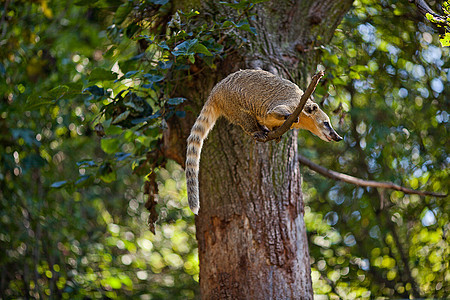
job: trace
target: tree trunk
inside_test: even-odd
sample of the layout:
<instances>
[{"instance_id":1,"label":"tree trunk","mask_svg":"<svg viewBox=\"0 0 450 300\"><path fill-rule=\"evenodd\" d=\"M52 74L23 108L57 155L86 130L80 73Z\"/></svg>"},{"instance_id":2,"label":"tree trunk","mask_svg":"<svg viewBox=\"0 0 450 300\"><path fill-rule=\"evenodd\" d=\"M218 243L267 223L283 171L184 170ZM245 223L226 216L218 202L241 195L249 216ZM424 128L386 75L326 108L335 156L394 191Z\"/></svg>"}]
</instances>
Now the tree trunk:
<instances>
[{"instance_id":1,"label":"tree trunk","mask_svg":"<svg viewBox=\"0 0 450 300\"><path fill-rule=\"evenodd\" d=\"M200 163L200 195L201 209L196 221L200 266L200 286L203 299L312 299L313 295L306 230L303 218L304 213L301 189L301 176L297 159L297 132L289 131L280 142L257 143L240 129L221 118L205 142ZM196 117L214 84L233 71L246 68L262 68L294 81L303 89L316 68L320 52L315 48L329 42L335 29L351 4L351 0L320 0L288 1L266 1L256 5L251 26L256 27L257 35L251 38L252 43L250 52L238 51L228 56L215 71L205 71L193 81L177 88L189 99L198 100L193 106L194 112L182 120L173 118L169 123L169 129L165 134L165 148L177 161L184 162L185 140ZM214 9L218 4L211 0L201 2L209 9ZM190 5L177 1L175 7L187 10ZM213 12L227 15L227 8Z\"/></svg>"},{"instance_id":2,"label":"tree trunk","mask_svg":"<svg viewBox=\"0 0 450 300\"><path fill-rule=\"evenodd\" d=\"M230 125L223 120L212 133L204 152L200 173L201 211L196 221L201 270L200 285L204 299L262 299L269 298L290 299L311 298L312 293L306 232L303 220L303 205L301 197L301 178L296 157L297 150L296 133L289 134L278 144L272 142L265 144L254 142L253 139L243 134L240 128Z\"/></svg>"}]
</instances>

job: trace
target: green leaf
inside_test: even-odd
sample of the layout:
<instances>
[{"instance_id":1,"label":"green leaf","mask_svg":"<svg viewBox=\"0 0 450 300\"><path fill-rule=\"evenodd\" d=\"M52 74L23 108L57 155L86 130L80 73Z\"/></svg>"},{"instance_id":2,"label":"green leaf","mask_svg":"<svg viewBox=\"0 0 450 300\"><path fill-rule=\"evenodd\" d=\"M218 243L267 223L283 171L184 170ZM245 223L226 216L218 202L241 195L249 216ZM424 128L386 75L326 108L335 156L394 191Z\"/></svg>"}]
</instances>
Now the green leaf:
<instances>
[{"instance_id":1,"label":"green leaf","mask_svg":"<svg viewBox=\"0 0 450 300\"><path fill-rule=\"evenodd\" d=\"M88 186L89 184L93 182L94 178L90 175L81 175L74 183L76 187L81 187Z\"/></svg>"},{"instance_id":2,"label":"green leaf","mask_svg":"<svg viewBox=\"0 0 450 300\"><path fill-rule=\"evenodd\" d=\"M130 58L130 61L139 60L145 56L145 52L143 52L139 54L134 56L135 57Z\"/></svg>"},{"instance_id":3,"label":"green leaf","mask_svg":"<svg viewBox=\"0 0 450 300\"><path fill-rule=\"evenodd\" d=\"M242 22L238 24L237 27L238 28L251 33L256 33L255 29L253 27L249 27L251 26L246 22Z\"/></svg>"},{"instance_id":4,"label":"green leaf","mask_svg":"<svg viewBox=\"0 0 450 300\"><path fill-rule=\"evenodd\" d=\"M108 161L101 166L100 167L97 173L99 178L103 181L107 183L109 183L115 181L117 177L116 174L115 170L113 170L110 163Z\"/></svg>"},{"instance_id":5,"label":"green leaf","mask_svg":"<svg viewBox=\"0 0 450 300\"><path fill-rule=\"evenodd\" d=\"M50 185L50 187L55 188L60 188L67 184L67 181L63 180L65 181L60 181L54 182L54 183Z\"/></svg>"},{"instance_id":6,"label":"green leaf","mask_svg":"<svg viewBox=\"0 0 450 300\"><path fill-rule=\"evenodd\" d=\"M130 1L127 1L127 2L119 6L114 16L114 22L117 24L121 24L126 18L131 11L132 10L132 6Z\"/></svg>"},{"instance_id":7,"label":"green leaf","mask_svg":"<svg viewBox=\"0 0 450 300\"><path fill-rule=\"evenodd\" d=\"M170 98L167 102L168 104L173 105L178 105L185 101L186 100L188 99L182 97L178 97L176 98Z\"/></svg>"},{"instance_id":8,"label":"green leaf","mask_svg":"<svg viewBox=\"0 0 450 300\"><path fill-rule=\"evenodd\" d=\"M115 118L114 119L112 123L112 124L116 124L121 122L125 120L126 120L130 113L129 109L128 111L127 109L126 111L122 113Z\"/></svg>"},{"instance_id":9,"label":"green leaf","mask_svg":"<svg viewBox=\"0 0 450 300\"><path fill-rule=\"evenodd\" d=\"M172 67L173 63L173 61L159 61L158 63L158 67L161 69L170 69Z\"/></svg>"},{"instance_id":10,"label":"green leaf","mask_svg":"<svg viewBox=\"0 0 450 300\"><path fill-rule=\"evenodd\" d=\"M187 40L181 43L174 48L174 52L173 50L172 53L174 56L186 55L190 55L194 54L192 48L198 41L198 39L194 39L190 40Z\"/></svg>"},{"instance_id":11,"label":"green leaf","mask_svg":"<svg viewBox=\"0 0 450 300\"><path fill-rule=\"evenodd\" d=\"M91 167L95 167L96 165L96 163L92 160L82 160L84 161L80 161L76 163L78 167L79 166L81 168Z\"/></svg>"},{"instance_id":12,"label":"green leaf","mask_svg":"<svg viewBox=\"0 0 450 300\"><path fill-rule=\"evenodd\" d=\"M166 50L170 50L169 46L167 45L166 41L162 41L162 42L158 44L159 47Z\"/></svg>"},{"instance_id":13,"label":"green leaf","mask_svg":"<svg viewBox=\"0 0 450 300\"><path fill-rule=\"evenodd\" d=\"M114 53L117 48L116 46L113 46L109 48L110 49L106 51L103 55L104 58L109 58L113 57Z\"/></svg>"},{"instance_id":14,"label":"green leaf","mask_svg":"<svg viewBox=\"0 0 450 300\"><path fill-rule=\"evenodd\" d=\"M108 70L101 68L95 68L95 69L91 71L89 78L89 82L94 83L99 81L103 81L114 80L117 78L117 74L114 73L109 70Z\"/></svg>"},{"instance_id":15,"label":"green leaf","mask_svg":"<svg viewBox=\"0 0 450 300\"><path fill-rule=\"evenodd\" d=\"M204 54L208 56L212 56L213 55L203 44L199 43L196 43L192 48L192 49L195 53L199 53Z\"/></svg>"},{"instance_id":16,"label":"green leaf","mask_svg":"<svg viewBox=\"0 0 450 300\"><path fill-rule=\"evenodd\" d=\"M120 126L112 125L107 127L106 128L105 133L108 135L113 136L111 135L116 135L120 134L123 130ZM104 125L106 123L105 121ZM110 118L109 120L111 120Z\"/></svg>"},{"instance_id":17,"label":"green leaf","mask_svg":"<svg viewBox=\"0 0 450 300\"><path fill-rule=\"evenodd\" d=\"M159 82L163 80L164 78L164 76L160 75L155 75L147 73L143 75L144 78L151 82Z\"/></svg>"},{"instance_id":18,"label":"green leaf","mask_svg":"<svg viewBox=\"0 0 450 300\"><path fill-rule=\"evenodd\" d=\"M108 154L112 154L116 152L118 152L120 145L120 140L113 138L105 138L101 140L101 147L104 152Z\"/></svg>"},{"instance_id":19,"label":"green leaf","mask_svg":"<svg viewBox=\"0 0 450 300\"><path fill-rule=\"evenodd\" d=\"M194 16L196 16L200 14L197 10L195 10L191 9L191 11L187 13L182 12L184 11L178 10L178 13L185 17L189 19L190 18Z\"/></svg>"},{"instance_id":20,"label":"green leaf","mask_svg":"<svg viewBox=\"0 0 450 300\"><path fill-rule=\"evenodd\" d=\"M117 161L121 161L125 159L130 156L131 156L131 153L118 152L120 153L116 153L115 156L115 157Z\"/></svg>"},{"instance_id":21,"label":"green leaf","mask_svg":"<svg viewBox=\"0 0 450 300\"><path fill-rule=\"evenodd\" d=\"M222 24L222 28L230 27L231 26L236 27L236 24L232 21L226 20L228 21L226 21Z\"/></svg>"},{"instance_id":22,"label":"green leaf","mask_svg":"<svg viewBox=\"0 0 450 300\"><path fill-rule=\"evenodd\" d=\"M118 278L112 277L110 277L106 279L107 284L108 284L112 287L110 288L116 289L120 289L122 285L120 280Z\"/></svg>"},{"instance_id":23,"label":"green leaf","mask_svg":"<svg viewBox=\"0 0 450 300\"><path fill-rule=\"evenodd\" d=\"M61 98L64 94L68 92L69 88L68 86L64 85L60 85L54 88L49 91L47 97L49 97L51 99L56 99Z\"/></svg>"},{"instance_id":24,"label":"green leaf","mask_svg":"<svg viewBox=\"0 0 450 300\"><path fill-rule=\"evenodd\" d=\"M104 89L97 86L98 85L94 85L89 87L82 91L85 92L90 92L92 95L97 96L101 96L105 95L105 93Z\"/></svg>"},{"instance_id":25,"label":"green leaf","mask_svg":"<svg viewBox=\"0 0 450 300\"><path fill-rule=\"evenodd\" d=\"M137 73L140 71L138 71L134 70L136 71L131 71L127 72L124 76L124 78L129 78L133 76Z\"/></svg>"},{"instance_id":26,"label":"green leaf","mask_svg":"<svg viewBox=\"0 0 450 300\"><path fill-rule=\"evenodd\" d=\"M359 73L362 72L367 71L368 67L365 65L353 65L355 66L351 66L350 69L355 71Z\"/></svg>"},{"instance_id":27,"label":"green leaf","mask_svg":"<svg viewBox=\"0 0 450 300\"><path fill-rule=\"evenodd\" d=\"M132 38L133 36L140 28L137 24L133 23L131 23L125 30L125 32L128 38Z\"/></svg>"}]
</instances>

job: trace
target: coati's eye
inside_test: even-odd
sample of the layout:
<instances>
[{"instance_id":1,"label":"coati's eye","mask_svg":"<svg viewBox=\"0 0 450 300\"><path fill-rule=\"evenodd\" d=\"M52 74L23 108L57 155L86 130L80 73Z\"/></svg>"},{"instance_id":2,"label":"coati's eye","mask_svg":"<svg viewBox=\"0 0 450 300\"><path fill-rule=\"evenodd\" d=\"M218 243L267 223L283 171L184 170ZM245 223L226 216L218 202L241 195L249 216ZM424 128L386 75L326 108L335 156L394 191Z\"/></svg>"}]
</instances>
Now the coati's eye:
<instances>
[{"instance_id":1,"label":"coati's eye","mask_svg":"<svg viewBox=\"0 0 450 300\"><path fill-rule=\"evenodd\" d=\"M318 108L318 104L317 106L316 104L312 106L312 111L316 111Z\"/></svg>"}]
</instances>

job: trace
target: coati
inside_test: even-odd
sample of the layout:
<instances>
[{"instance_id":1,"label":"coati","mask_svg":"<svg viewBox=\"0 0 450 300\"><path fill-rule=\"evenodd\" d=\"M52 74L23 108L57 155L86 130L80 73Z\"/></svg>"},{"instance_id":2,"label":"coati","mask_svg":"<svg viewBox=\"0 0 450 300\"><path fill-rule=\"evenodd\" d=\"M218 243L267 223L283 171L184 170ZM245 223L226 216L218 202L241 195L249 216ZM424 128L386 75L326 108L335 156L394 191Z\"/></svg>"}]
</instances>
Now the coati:
<instances>
[{"instance_id":1,"label":"coati","mask_svg":"<svg viewBox=\"0 0 450 300\"><path fill-rule=\"evenodd\" d=\"M240 125L245 132L256 139L265 137L270 130L282 125L289 115L294 112L303 94L302 90L295 84L263 70L241 70L231 74L217 84L212 90L195 123L187 140L186 176L189 207L197 215L199 208L198 176L200 156L203 142L219 117L223 116L234 124ZM306 104L298 119L291 128L305 128L326 142L343 140L331 126L329 118L319 107L316 103L308 99Z\"/></svg>"}]
</instances>

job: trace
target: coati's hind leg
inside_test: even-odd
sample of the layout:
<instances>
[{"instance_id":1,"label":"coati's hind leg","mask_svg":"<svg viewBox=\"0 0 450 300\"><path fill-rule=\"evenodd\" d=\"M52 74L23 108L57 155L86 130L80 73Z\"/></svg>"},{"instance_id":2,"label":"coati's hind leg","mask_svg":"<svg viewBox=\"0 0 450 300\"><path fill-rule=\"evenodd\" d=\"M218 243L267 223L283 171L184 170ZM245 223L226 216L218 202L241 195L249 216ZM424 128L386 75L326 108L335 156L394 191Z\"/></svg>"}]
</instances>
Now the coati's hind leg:
<instances>
[{"instance_id":1,"label":"coati's hind leg","mask_svg":"<svg viewBox=\"0 0 450 300\"><path fill-rule=\"evenodd\" d=\"M259 123L257 119L251 114L246 112L240 112L235 121L238 125L240 125L247 134L251 135L254 139L259 140L264 140L267 136L269 129L265 126Z\"/></svg>"}]
</instances>

